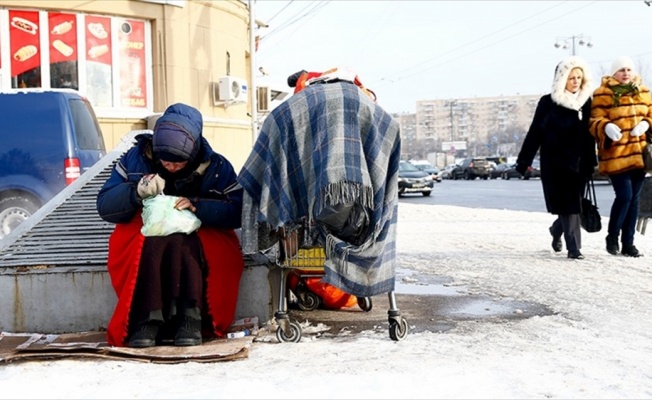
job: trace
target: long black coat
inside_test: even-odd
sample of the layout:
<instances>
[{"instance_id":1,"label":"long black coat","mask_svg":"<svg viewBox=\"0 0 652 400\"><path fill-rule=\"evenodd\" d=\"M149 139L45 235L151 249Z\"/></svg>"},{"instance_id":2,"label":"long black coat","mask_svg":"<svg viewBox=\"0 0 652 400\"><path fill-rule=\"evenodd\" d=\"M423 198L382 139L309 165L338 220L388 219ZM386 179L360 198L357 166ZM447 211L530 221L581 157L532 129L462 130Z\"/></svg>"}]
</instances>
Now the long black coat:
<instances>
[{"instance_id":1,"label":"long black coat","mask_svg":"<svg viewBox=\"0 0 652 400\"><path fill-rule=\"evenodd\" d=\"M554 103L550 94L543 96L538 103L533 120L527 134L517 160L517 164L521 165L530 166L538 150L540 157L541 178L547 210L553 214L580 214L580 203L586 182L591 175L597 162L595 141L589 131L589 121L591 106L591 99L587 100L581 109L581 120L579 112Z\"/></svg>"}]
</instances>

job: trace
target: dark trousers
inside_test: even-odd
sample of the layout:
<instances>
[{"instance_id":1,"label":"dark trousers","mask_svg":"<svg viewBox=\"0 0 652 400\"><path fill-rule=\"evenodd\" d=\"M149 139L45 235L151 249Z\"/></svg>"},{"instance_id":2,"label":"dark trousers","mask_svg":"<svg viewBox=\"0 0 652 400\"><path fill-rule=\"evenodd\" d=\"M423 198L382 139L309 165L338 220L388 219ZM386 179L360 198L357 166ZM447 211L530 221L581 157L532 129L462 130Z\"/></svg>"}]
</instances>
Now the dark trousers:
<instances>
[{"instance_id":1,"label":"dark trousers","mask_svg":"<svg viewBox=\"0 0 652 400\"><path fill-rule=\"evenodd\" d=\"M150 319L152 315L161 316L166 322L177 314L183 313L185 309L197 307L201 309L202 305L203 282L202 259L201 245L197 234L173 234L165 237L146 237L143 247L136 285L131 306L130 327L134 327L140 322Z\"/></svg>"},{"instance_id":2,"label":"dark trousers","mask_svg":"<svg viewBox=\"0 0 652 400\"><path fill-rule=\"evenodd\" d=\"M608 227L608 235L617 238L622 233L621 241L623 246L629 246L634 244L634 235L638 217L639 205L639 200L645 176L645 171L638 169L625 172L620 174L610 175L610 179L615 193L615 198L611 209Z\"/></svg>"},{"instance_id":3,"label":"dark trousers","mask_svg":"<svg viewBox=\"0 0 652 400\"><path fill-rule=\"evenodd\" d=\"M564 236L566 247L568 251L579 251L581 248L581 239L580 214L563 214L558 216L551 226L551 232L554 237L559 237Z\"/></svg>"}]
</instances>

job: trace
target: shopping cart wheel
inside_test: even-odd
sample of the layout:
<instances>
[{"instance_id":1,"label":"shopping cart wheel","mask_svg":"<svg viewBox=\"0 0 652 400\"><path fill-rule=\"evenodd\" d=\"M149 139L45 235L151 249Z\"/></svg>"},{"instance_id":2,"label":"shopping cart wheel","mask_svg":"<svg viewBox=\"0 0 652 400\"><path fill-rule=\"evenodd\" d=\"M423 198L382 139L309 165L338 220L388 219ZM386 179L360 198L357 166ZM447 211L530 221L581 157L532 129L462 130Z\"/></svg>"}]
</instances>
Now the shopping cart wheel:
<instances>
[{"instance_id":1,"label":"shopping cart wheel","mask_svg":"<svg viewBox=\"0 0 652 400\"><path fill-rule=\"evenodd\" d=\"M300 325L294 322L290 322L288 330L284 332L280 325L277 329L276 334L278 341L282 343L285 342L291 342L296 343L300 341L301 337L301 329Z\"/></svg>"},{"instance_id":2,"label":"shopping cart wheel","mask_svg":"<svg viewBox=\"0 0 652 400\"><path fill-rule=\"evenodd\" d=\"M369 297L358 297L357 299L358 305L364 312L368 312L372 310L373 305L372 303L372 299Z\"/></svg>"},{"instance_id":3,"label":"shopping cart wheel","mask_svg":"<svg viewBox=\"0 0 652 400\"><path fill-rule=\"evenodd\" d=\"M403 340L407 335L409 330L409 326L407 321L404 317L399 317L394 319L390 319L389 334L391 339L397 341Z\"/></svg>"},{"instance_id":4,"label":"shopping cart wheel","mask_svg":"<svg viewBox=\"0 0 652 400\"><path fill-rule=\"evenodd\" d=\"M301 310L306 311L312 311L318 308L321 302L321 300L318 295L312 292L307 291L298 295L298 305Z\"/></svg>"}]
</instances>

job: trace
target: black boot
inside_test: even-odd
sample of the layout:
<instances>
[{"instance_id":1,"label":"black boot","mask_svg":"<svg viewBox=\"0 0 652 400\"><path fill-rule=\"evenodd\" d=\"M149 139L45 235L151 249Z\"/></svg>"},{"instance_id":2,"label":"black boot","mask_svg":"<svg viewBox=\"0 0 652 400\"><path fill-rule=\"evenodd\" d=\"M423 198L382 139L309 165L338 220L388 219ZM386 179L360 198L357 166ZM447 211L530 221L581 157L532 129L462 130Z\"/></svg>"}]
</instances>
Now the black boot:
<instances>
[{"instance_id":1,"label":"black boot","mask_svg":"<svg viewBox=\"0 0 652 400\"><path fill-rule=\"evenodd\" d=\"M174 346L196 346L202 344L201 325L201 319L198 319L185 315L179 317L179 326L174 341Z\"/></svg>"},{"instance_id":2,"label":"black boot","mask_svg":"<svg viewBox=\"0 0 652 400\"><path fill-rule=\"evenodd\" d=\"M581 260L585 258L581 253L579 250L572 250L568 252L568 258L572 259L576 259Z\"/></svg>"},{"instance_id":3,"label":"black boot","mask_svg":"<svg viewBox=\"0 0 652 400\"><path fill-rule=\"evenodd\" d=\"M606 249L609 254L616 255L619 253L619 249L618 238L613 236L609 235L606 238Z\"/></svg>"},{"instance_id":4,"label":"black boot","mask_svg":"<svg viewBox=\"0 0 652 400\"><path fill-rule=\"evenodd\" d=\"M643 256L634 245L623 245L622 252L623 255L633 257L639 257Z\"/></svg>"},{"instance_id":5,"label":"black boot","mask_svg":"<svg viewBox=\"0 0 652 400\"><path fill-rule=\"evenodd\" d=\"M562 245L561 236L555 236L552 231L552 227L550 227L549 230L550 233L553 237L552 243L552 247L555 252L561 252L562 250Z\"/></svg>"},{"instance_id":6,"label":"black boot","mask_svg":"<svg viewBox=\"0 0 652 400\"><path fill-rule=\"evenodd\" d=\"M156 340L156 345L165 345L169 346L173 345L174 340L177 330L178 326L178 322L176 317L174 317L166 321L162 324L159 330Z\"/></svg>"},{"instance_id":7,"label":"black boot","mask_svg":"<svg viewBox=\"0 0 652 400\"><path fill-rule=\"evenodd\" d=\"M138 348L145 348L155 346L156 342L156 338L159 331L161 325L160 321L149 320L139 324L131 335L128 343L129 347Z\"/></svg>"}]
</instances>

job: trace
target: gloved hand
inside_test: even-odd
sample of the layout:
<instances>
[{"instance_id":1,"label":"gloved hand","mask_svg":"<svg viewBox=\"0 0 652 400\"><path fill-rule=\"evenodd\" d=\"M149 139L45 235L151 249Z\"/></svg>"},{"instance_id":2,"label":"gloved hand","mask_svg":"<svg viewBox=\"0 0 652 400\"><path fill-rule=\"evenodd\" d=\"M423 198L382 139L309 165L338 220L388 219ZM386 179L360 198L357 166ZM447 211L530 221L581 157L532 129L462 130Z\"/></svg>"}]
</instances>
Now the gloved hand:
<instances>
[{"instance_id":1,"label":"gloved hand","mask_svg":"<svg viewBox=\"0 0 652 400\"><path fill-rule=\"evenodd\" d=\"M631 136L638 137L640 136L649 130L650 126L648 122L644 120L642 120L637 124L631 132Z\"/></svg>"},{"instance_id":2,"label":"gloved hand","mask_svg":"<svg viewBox=\"0 0 652 400\"><path fill-rule=\"evenodd\" d=\"M527 173L528 166L524 164L518 164L515 166L515 170L521 174L521 175L525 175L526 171Z\"/></svg>"},{"instance_id":3,"label":"gloved hand","mask_svg":"<svg viewBox=\"0 0 652 400\"><path fill-rule=\"evenodd\" d=\"M137 189L137 193L140 198L143 199L163 193L163 190L165 186L165 180L157 174L150 174L142 177L138 184Z\"/></svg>"},{"instance_id":4,"label":"gloved hand","mask_svg":"<svg viewBox=\"0 0 652 400\"><path fill-rule=\"evenodd\" d=\"M620 127L613 123L608 123L605 127L605 133L611 140L615 141L619 141L622 137L622 133Z\"/></svg>"}]
</instances>

